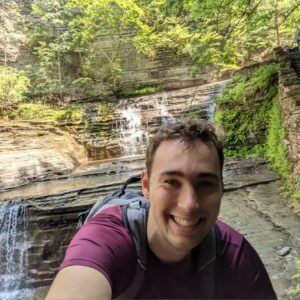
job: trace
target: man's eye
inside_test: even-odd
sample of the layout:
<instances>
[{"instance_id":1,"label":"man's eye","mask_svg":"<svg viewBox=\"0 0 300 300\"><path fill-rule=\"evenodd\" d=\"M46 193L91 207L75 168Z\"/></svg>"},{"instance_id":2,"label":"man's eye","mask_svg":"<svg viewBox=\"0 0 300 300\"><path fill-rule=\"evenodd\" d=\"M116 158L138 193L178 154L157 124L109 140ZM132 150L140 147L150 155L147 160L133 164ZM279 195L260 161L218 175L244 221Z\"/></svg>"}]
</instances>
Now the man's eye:
<instances>
[{"instance_id":1,"label":"man's eye","mask_svg":"<svg viewBox=\"0 0 300 300\"><path fill-rule=\"evenodd\" d=\"M180 184L177 180L173 179L167 179L164 181L167 185L171 186L176 187L180 185Z\"/></svg>"},{"instance_id":2,"label":"man's eye","mask_svg":"<svg viewBox=\"0 0 300 300\"><path fill-rule=\"evenodd\" d=\"M204 186L204 188L207 187L212 187L216 184L214 182L210 181L201 181L199 184L199 186L203 188Z\"/></svg>"}]
</instances>

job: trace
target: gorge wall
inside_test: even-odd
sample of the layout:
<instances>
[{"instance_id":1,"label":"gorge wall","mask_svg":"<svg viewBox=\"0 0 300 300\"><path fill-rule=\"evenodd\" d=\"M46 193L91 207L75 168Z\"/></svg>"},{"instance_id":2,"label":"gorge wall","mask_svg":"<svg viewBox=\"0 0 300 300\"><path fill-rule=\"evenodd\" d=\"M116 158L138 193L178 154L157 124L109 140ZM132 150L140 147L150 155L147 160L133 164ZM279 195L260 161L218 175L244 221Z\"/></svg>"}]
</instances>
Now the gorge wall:
<instances>
[{"instance_id":1,"label":"gorge wall","mask_svg":"<svg viewBox=\"0 0 300 300\"><path fill-rule=\"evenodd\" d=\"M275 54L280 65L279 74L279 88L278 93L283 120L287 133L287 142L289 153L289 157L292 169L291 172L291 178L294 183L300 182L300 52L286 50L285 52L282 48L275 48Z\"/></svg>"}]
</instances>

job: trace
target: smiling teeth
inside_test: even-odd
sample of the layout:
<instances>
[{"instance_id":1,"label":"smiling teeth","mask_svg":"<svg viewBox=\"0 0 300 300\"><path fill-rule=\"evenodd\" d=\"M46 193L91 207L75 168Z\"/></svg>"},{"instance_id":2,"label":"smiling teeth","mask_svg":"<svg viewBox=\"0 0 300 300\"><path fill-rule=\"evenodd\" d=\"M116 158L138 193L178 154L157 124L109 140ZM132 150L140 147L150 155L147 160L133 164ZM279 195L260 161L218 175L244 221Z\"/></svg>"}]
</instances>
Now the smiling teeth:
<instances>
[{"instance_id":1,"label":"smiling teeth","mask_svg":"<svg viewBox=\"0 0 300 300\"><path fill-rule=\"evenodd\" d=\"M196 225L198 222L198 220L194 220L184 219L174 216L174 221L178 224L185 227Z\"/></svg>"}]
</instances>

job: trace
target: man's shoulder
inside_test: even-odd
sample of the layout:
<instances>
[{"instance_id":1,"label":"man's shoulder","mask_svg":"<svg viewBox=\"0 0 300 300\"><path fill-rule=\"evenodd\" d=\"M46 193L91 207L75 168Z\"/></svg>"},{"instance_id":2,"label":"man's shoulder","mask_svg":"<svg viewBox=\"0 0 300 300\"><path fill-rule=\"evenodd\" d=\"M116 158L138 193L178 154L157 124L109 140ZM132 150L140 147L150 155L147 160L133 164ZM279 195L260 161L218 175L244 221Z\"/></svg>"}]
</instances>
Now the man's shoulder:
<instances>
[{"instance_id":1,"label":"man's shoulder","mask_svg":"<svg viewBox=\"0 0 300 300\"><path fill-rule=\"evenodd\" d=\"M217 221L217 228L219 236L219 245L218 249L219 265L218 263L219 269L217 270L219 281L223 283L219 292L222 297L223 290L224 286L226 290L226 298L231 298L235 299L239 298L256 299L276 299L276 295L262 261L256 251L243 235L228 225L221 221Z\"/></svg>"},{"instance_id":2,"label":"man's shoulder","mask_svg":"<svg viewBox=\"0 0 300 300\"><path fill-rule=\"evenodd\" d=\"M73 238L66 252L65 258L61 265L61 268L72 266L83 266L95 269L104 275L112 287L113 294L119 294L129 283L131 278L134 274L136 262L136 251L132 237L122 220L122 208L119 206L114 206L106 209L93 217L83 226L80 229Z\"/></svg>"},{"instance_id":3,"label":"man's shoulder","mask_svg":"<svg viewBox=\"0 0 300 300\"><path fill-rule=\"evenodd\" d=\"M217 220L216 223L219 238L221 243L227 244L238 248L242 246L244 239L245 239L243 235L237 231L227 224L220 220Z\"/></svg>"}]
</instances>

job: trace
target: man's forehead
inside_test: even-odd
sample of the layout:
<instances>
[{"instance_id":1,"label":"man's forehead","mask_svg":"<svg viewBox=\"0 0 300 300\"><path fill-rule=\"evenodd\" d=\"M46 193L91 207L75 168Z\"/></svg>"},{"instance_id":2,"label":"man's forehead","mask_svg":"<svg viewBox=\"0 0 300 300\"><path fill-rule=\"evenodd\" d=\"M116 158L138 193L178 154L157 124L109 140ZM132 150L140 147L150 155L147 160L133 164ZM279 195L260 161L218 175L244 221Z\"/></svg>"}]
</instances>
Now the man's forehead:
<instances>
[{"instance_id":1,"label":"man's forehead","mask_svg":"<svg viewBox=\"0 0 300 300\"><path fill-rule=\"evenodd\" d=\"M157 148L153 158L155 158L156 154L162 152L167 152L175 149L178 153L177 152L178 155L186 153L184 152L186 151L193 150L197 149L197 150L202 152L205 148L211 152L215 152L213 153L218 157L217 149L216 148L212 142L210 141L203 140L199 138L193 140L189 143L180 138L175 138L173 139L168 139L163 141ZM212 156L210 157L213 159L216 157Z\"/></svg>"},{"instance_id":2,"label":"man's forehead","mask_svg":"<svg viewBox=\"0 0 300 300\"><path fill-rule=\"evenodd\" d=\"M153 157L153 163L152 167L159 169L159 173L170 170L177 170L181 171L185 166L190 166L202 165L209 168L219 172L220 163L217 151L213 145L209 142L204 142L200 139L195 140L191 145L188 145L178 138L179 139L172 139L164 141L160 144L155 153ZM211 170L203 170L206 171L213 171Z\"/></svg>"}]
</instances>

